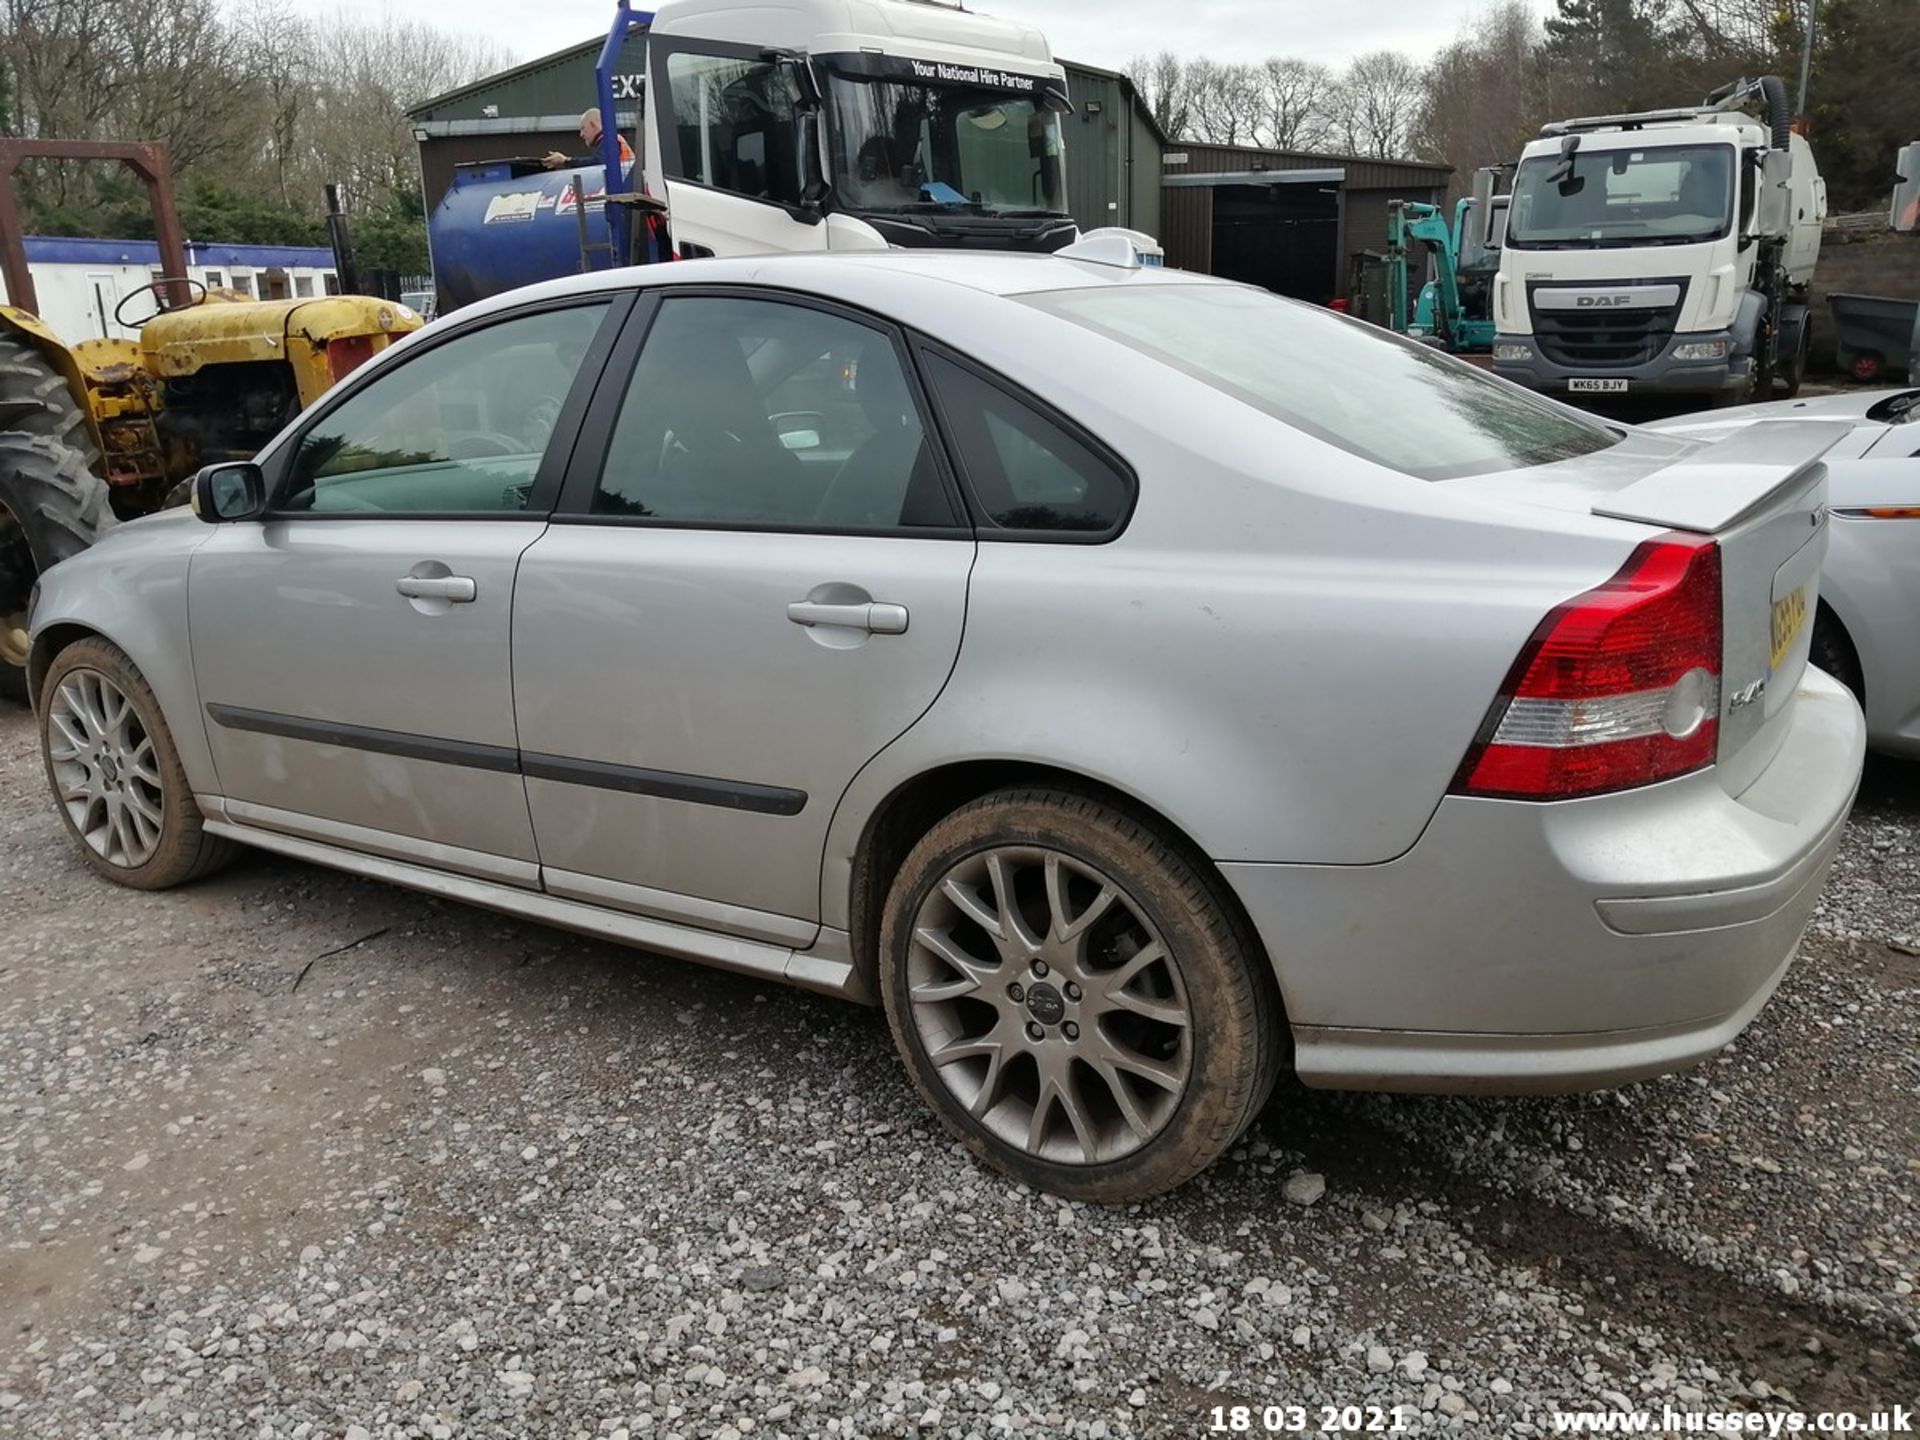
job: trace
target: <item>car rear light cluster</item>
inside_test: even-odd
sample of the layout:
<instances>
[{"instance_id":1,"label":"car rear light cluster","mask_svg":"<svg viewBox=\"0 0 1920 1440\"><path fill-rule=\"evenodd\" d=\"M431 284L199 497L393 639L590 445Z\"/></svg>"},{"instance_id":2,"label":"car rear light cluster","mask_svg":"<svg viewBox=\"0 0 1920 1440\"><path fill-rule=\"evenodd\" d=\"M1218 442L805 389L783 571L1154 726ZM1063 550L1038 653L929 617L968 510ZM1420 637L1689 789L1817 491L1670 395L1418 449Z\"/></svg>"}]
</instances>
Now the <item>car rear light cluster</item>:
<instances>
[{"instance_id":1,"label":"car rear light cluster","mask_svg":"<svg viewBox=\"0 0 1920 1440\"><path fill-rule=\"evenodd\" d=\"M1607 792L1667 779L1713 763L1717 747L1722 645L1720 550L1711 540L1671 535L1640 544L1616 576L1553 610L1536 629L1503 686L1456 778L1455 793L1521 799L1556 799Z\"/></svg>"}]
</instances>

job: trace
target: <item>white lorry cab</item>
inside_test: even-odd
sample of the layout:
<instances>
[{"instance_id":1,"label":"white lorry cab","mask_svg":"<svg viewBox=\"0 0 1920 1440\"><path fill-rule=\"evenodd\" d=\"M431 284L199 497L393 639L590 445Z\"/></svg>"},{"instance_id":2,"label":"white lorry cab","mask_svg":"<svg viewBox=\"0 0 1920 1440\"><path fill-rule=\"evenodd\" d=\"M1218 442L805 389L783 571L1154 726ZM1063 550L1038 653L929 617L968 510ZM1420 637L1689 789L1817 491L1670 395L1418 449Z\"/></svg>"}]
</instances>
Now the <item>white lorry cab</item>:
<instances>
[{"instance_id":1,"label":"white lorry cab","mask_svg":"<svg viewBox=\"0 0 1920 1440\"><path fill-rule=\"evenodd\" d=\"M648 36L645 171L650 194L667 202L677 250L684 256L900 247L1057 250L1077 237L1067 209L1061 116L1070 109L1065 77L1042 34L1032 28L926 0L667 0L654 15Z\"/></svg>"},{"instance_id":2,"label":"white lorry cab","mask_svg":"<svg viewBox=\"0 0 1920 1440\"><path fill-rule=\"evenodd\" d=\"M1547 392L1694 393L1724 404L1798 390L1812 334L1806 290L1817 260L1827 197L1809 146L1787 123L1785 92L1776 78L1727 86L1699 108L1586 118L1551 123L1526 147L1516 170L1494 299L1494 369L1502 376ZM1731 107L1754 95L1770 109L1764 122Z\"/></svg>"}]
</instances>

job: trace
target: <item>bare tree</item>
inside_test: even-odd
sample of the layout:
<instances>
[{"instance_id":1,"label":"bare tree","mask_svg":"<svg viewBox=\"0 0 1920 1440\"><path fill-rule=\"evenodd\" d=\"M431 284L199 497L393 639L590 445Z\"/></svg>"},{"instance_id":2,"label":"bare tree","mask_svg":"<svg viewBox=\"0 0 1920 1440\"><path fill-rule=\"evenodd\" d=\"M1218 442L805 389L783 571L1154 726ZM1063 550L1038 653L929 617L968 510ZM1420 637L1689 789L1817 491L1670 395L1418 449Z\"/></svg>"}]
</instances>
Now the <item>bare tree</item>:
<instances>
[{"instance_id":1,"label":"bare tree","mask_svg":"<svg viewBox=\"0 0 1920 1440\"><path fill-rule=\"evenodd\" d=\"M1164 134L1175 138L1187 137L1191 110L1187 66L1179 56L1170 51L1161 51L1157 55L1136 57L1125 70Z\"/></svg>"},{"instance_id":2,"label":"bare tree","mask_svg":"<svg viewBox=\"0 0 1920 1440\"><path fill-rule=\"evenodd\" d=\"M1261 101L1261 71L1249 64L1225 64L1202 58L1188 63L1187 73L1191 112L1189 128L1193 138L1206 143L1233 145L1257 143Z\"/></svg>"},{"instance_id":3,"label":"bare tree","mask_svg":"<svg viewBox=\"0 0 1920 1440\"><path fill-rule=\"evenodd\" d=\"M12 80L13 108L21 133L48 138L150 140L166 144L185 199L199 179L250 204L312 217L319 210L322 181L339 178L356 206L378 207L417 188L417 162L406 106L505 66L511 58L492 41L389 18L367 25L309 21L286 0L249 0L235 9L225 0L0 0L0 64ZM66 223L83 224L121 202L124 182L96 167L62 166L34 169L27 178L42 210L75 207Z\"/></svg>"},{"instance_id":4,"label":"bare tree","mask_svg":"<svg viewBox=\"0 0 1920 1440\"><path fill-rule=\"evenodd\" d=\"M267 171L270 185L283 209L307 208L296 200L296 186L304 177L304 162L311 158L304 133L315 104L314 88L302 57L314 53L315 43L311 28L284 0L260 0L239 11L234 21L246 50L254 97L259 159Z\"/></svg>"},{"instance_id":5,"label":"bare tree","mask_svg":"<svg viewBox=\"0 0 1920 1440\"><path fill-rule=\"evenodd\" d=\"M238 160L247 151L250 104L243 45L221 17L215 0L153 0L131 5L109 0L2 0L0 54L16 79L22 133L45 138L154 140L166 144L177 169ZM72 172L61 166L44 175L57 201L65 201L75 180Z\"/></svg>"},{"instance_id":6,"label":"bare tree","mask_svg":"<svg viewBox=\"0 0 1920 1440\"><path fill-rule=\"evenodd\" d=\"M1512 162L1543 121L1582 107L1588 97L1569 66L1544 47L1540 22L1524 0L1507 0L1483 13L1431 62L1426 73L1417 125L1418 149L1424 158L1443 160L1454 167L1456 184L1463 187L1474 169Z\"/></svg>"},{"instance_id":7,"label":"bare tree","mask_svg":"<svg viewBox=\"0 0 1920 1440\"><path fill-rule=\"evenodd\" d=\"M1337 87L1333 107L1339 137L1349 153L1377 158L1391 158L1404 155L1412 148L1412 131L1421 102L1422 73L1410 58L1400 52L1381 50L1357 58L1351 63Z\"/></svg>"},{"instance_id":8,"label":"bare tree","mask_svg":"<svg viewBox=\"0 0 1920 1440\"><path fill-rule=\"evenodd\" d=\"M1326 144L1329 126L1329 106L1335 87L1334 76L1325 65L1290 57L1276 56L1266 59L1258 72L1260 106L1257 125L1266 144L1281 150L1313 150Z\"/></svg>"}]
</instances>

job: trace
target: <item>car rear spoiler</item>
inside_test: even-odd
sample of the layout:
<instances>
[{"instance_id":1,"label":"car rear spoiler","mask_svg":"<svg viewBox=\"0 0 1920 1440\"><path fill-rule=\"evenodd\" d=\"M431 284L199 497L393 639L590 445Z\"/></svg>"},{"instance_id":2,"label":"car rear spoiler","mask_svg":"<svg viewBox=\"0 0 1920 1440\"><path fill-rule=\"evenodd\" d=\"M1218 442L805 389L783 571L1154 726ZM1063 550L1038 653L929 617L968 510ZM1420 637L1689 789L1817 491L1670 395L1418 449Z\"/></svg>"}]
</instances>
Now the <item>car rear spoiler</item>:
<instances>
[{"instance_id":1,"label":"car rear spoiler","mask_svg":"<svg viewBox=\"0 0 1920 1440\"><path fill-rule=\"evenodd\" d=\"M1755 421L1722 441L1701 447L1593 505L1592 514L1708 534L1720 532L1762 506L1777 493L1811 478L1821 459L1852 426L1847 420L1804 419Z\"/></svg>"}]
</instances>

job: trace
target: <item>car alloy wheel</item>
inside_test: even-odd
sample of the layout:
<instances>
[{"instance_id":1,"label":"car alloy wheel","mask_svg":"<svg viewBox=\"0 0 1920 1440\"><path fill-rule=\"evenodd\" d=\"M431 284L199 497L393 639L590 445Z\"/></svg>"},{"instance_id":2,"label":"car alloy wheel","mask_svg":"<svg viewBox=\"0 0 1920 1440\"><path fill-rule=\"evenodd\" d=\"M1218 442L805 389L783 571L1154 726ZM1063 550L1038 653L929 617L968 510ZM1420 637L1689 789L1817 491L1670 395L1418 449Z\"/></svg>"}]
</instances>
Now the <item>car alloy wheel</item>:
<instances>
[{"instance_id":1,"label":"car alloy wheel","mask_svg":"<svg viewBox=\"0 0 1920 1440\"><path fill-rule=\"evenodd\" d=\"M131 699L105 673L81 667L64 674L47 703L48 759L57 797L75 832L97 856L111 865L132 870L149 863L159 847L164 829L166 798L154 743Z\"/></svg>"},{"instance_id":2,"label":"car alloy wheel","mask_svg":"<svg viewBox=\"0 0 1920 1440\"><path fill-rule=\"evenodd\" d=\"M1191 1018L1182 976L1169 947L1140 907L1117 882L1086 861L1043 846L1006 845L975 852L952 865L922 902L913 924L907 981L913 1024L941 1083L964 1110L1000 1140L1036 1158L1069 1166L1119 1160L1164 1131L1185 1093L1192 1060Z\"/></svg>"}]
</instances>

